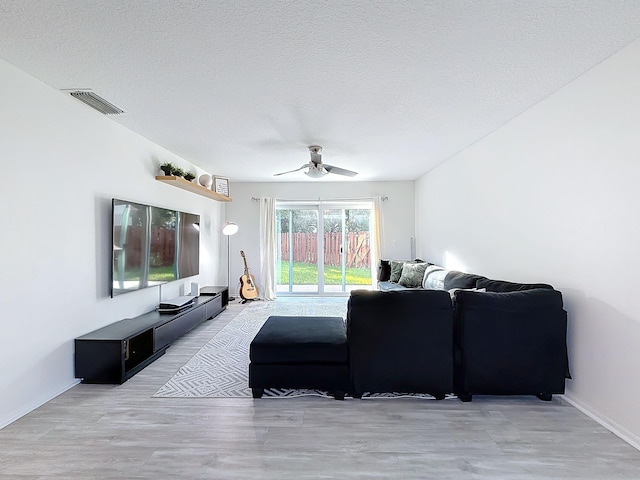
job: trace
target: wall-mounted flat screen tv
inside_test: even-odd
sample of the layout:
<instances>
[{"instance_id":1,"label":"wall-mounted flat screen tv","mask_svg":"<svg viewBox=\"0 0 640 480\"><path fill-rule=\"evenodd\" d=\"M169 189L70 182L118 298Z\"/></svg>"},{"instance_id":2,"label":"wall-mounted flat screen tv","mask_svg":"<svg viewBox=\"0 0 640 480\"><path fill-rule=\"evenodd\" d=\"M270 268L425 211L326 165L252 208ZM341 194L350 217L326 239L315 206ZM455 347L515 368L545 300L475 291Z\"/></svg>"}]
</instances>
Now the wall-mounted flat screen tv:
<instances>
[{"instance_id":1,"label":"wall-mounted flat screen tv","mask_svg":"<svg viewBox=\"0 0 640 480\"><path fill-rule=\"evenodd\" d=\"M112 236L113 242L111 296L117 295L181 279L199 274L199 215L113 198L112 203Z\"/></svg>"}]
</instances>

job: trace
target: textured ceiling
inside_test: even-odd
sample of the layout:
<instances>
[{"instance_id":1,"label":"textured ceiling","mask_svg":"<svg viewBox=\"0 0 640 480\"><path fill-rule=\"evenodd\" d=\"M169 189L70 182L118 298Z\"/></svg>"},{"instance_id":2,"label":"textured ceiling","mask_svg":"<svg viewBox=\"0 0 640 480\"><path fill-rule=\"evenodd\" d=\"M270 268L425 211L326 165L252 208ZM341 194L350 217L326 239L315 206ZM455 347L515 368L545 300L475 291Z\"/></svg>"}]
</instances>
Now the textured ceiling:
<instances>
[{"instance_id":1,"label":"textured ceiling","mask_svg":"<svg viewBox=\"0 0 640 480\"><path fill-rule=\"evenodd\" d=\"M578 1L448 0L288 1L262 0L229 1L97 0L0 0L0 57L57 89L88 88L128 112L114 120L214 174L227 176L233 181L313 181L300 172L273 178L274 173L297 168L309 160L308 144L324 146L324 162L360 172L354 179L330 175L319 181L413 180L497 128L640 36L640 1Z\"/></svg>"}]
</instances>

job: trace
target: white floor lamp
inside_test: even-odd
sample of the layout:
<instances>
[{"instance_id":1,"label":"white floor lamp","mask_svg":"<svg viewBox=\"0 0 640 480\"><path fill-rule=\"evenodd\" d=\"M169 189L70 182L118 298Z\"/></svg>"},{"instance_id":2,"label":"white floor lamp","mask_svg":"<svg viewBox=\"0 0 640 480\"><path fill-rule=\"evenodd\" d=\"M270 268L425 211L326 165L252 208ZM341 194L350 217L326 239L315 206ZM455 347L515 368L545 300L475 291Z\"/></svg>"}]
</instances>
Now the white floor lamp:
<instances>
[{"instance_id":1,"label":"white floor lamp","mask_svg":"<svg viewBox=\"0 0 640 480\"><path fill-rule=\"evenodd\" d=\"M222 232L227 237L228 249L228 279L229 297L229 301L235 300L235 297L231 296L231 288L230 265L230 239L229 237L237 233L238 229L239 229L238 225L232 222L226 222L225 226L223 227Z\"/></svg>"}]
</instances>

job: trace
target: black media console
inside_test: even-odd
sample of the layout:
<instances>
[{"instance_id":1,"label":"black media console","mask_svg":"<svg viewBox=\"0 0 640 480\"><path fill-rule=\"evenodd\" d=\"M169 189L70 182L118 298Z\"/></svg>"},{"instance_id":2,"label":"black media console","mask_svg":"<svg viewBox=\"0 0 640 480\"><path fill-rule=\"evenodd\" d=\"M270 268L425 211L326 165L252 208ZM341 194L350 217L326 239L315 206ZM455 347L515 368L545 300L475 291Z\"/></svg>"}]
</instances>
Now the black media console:
<instances>
[{"instance_id":1,"label":"black media console","mask_svg":"<svg viewBox=\"0 0 640 480\"><path fill-rule=\"evenodd\" d=\"M122 320L94 331L75 339L75 378L82 378L82 383L114 383L121 384L165 353L171 343L206 320L216 316L224 310L228 303L228 287L203 287L193 306L175 313L164 313L153 311L134 318Z\"/></svg>"}]
</instances>

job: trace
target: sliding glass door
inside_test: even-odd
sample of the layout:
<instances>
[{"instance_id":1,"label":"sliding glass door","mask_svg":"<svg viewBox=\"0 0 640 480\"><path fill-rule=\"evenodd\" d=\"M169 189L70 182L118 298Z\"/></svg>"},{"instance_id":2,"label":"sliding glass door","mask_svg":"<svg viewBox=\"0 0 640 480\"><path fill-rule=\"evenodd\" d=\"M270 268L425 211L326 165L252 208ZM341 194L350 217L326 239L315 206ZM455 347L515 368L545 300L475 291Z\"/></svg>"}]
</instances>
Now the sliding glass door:
<instances>
[{"instance_id":1,"label":"sliding glass door","mask_svg":"<svg viewBox=\"0 0 640 480\"><path fill-rule=\"evenodd\" d=\"M322 213L324 224L324 263L323 276L324 292L329 293L347 293L354 289L372 287L370 242L371 220L371 206L367 204L355 205L336 204L323 206Z\"/></svg>"},{"instance_id":2,"label":"sliding glass door","mask_svg":"<svg viewBox=\"0 0 640 480\"><path fill-rule=\"evenodd\" d=\"M276 273L276 293L281 294L301 294L344 295L355 288L372 288L370 243L371 219L371 202L343 202L296 204L289 202L278 202L276 218L278 241Z\"/></svg>"},{"instance_id":3,"label":"sliding glass door","mask_svg":"<svg viewBox=\"0 0 640 480\"><path fill-rule=\"evenodd\" d=\"M319 293L318 278L318 232L319 218L317 206L310 206L290 204L276 209L277 234L276 293Z\"/></svg>"}]
</instances>

